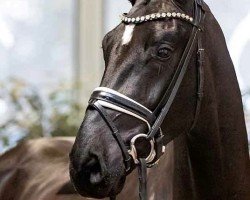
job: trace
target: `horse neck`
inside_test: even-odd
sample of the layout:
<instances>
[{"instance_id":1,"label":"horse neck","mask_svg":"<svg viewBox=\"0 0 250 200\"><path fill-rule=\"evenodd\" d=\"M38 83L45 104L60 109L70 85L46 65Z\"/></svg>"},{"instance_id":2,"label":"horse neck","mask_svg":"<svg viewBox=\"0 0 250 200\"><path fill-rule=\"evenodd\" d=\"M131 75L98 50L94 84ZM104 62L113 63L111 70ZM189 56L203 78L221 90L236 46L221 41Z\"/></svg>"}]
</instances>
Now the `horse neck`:
<instances>
[{"instance_id":1,"label":"horse neck","mask_svg":"<svg viewBox=\"0 0 250 200\"><path fill-rule=\"evenodd\" d=\"M243 199L248 191L249 194L249 160L247 138L241 95L238 84L233 64L228 52L223 34L217 22L210 12L206 17L206 25L203 40L205 46L206 56L204 68L205 79L204 94L198 122L195 128L187 137L187 145L190 162L189 167L192 172L193 184L196 189L196 195L206 196L216 198L220 197L231 198L236 195L238 199Z\"/></svg>"}]
</instances>

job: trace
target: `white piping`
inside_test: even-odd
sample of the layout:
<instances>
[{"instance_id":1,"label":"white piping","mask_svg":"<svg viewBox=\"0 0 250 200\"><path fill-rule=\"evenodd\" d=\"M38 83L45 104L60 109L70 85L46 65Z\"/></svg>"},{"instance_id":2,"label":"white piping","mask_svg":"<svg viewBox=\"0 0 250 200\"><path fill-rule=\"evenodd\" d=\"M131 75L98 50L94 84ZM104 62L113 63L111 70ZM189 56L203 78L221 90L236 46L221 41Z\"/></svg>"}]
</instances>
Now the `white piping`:
<instances>
[{"instance_id":1,"label":"white piping","mask_svg":"<svg viewBox=\"0 0 250 200\"><path fill-rule=\"evenodd\" d=\"M119 96L128 100L134 103L135 104L136 104L149 112L151 113L153 112L141 104L130 98L112 89L105 87L96 87L98 88L94 89L94 91L102 91L114 94L115 95Z\"/></svg>"},{"instance_id":2,"label":"white piping","mask_svg":"<svg viewBox=\"0 0 250 200\"><path fill-rule=\"evenodd\" d=\"M120 107L110 103L106 102L107 101L98 100L99 103L104 107L109 108L113 110L127 114L136 118L146 123L148 127L149 130L151 130L151 128L150 124L147 120L136 114Z\"/></svg>"}]
</instances>

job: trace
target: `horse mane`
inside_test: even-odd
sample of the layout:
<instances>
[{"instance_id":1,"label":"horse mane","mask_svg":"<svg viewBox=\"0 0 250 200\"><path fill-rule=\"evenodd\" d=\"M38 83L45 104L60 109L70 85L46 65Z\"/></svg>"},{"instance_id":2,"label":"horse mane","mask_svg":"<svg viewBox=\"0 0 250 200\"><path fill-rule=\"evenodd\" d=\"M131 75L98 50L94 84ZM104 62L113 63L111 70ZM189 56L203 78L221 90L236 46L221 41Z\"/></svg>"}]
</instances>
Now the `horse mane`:
<instances>
[{"instance_id":1,"label":"horse mane","mask_svg":"<svg viewBox=\"0 0 250 200\"><path fill-rule=\"evenodd\" d=\"M206 192L215 193L224 193L226 198L230 198L234 195L238 199L243 199L250 196L250 165L246 127L244 117L243 108L240 89L238 83L233 63L230 56L222 29L213 15L207 6L206 13L206 24L204 32L205 54L206 54L205 65L207 66L204 73L205 79L205 87L203 103L199 121L194 131L190 133L188 142L191 159L195 164L192 166L199 180L196 183L198 188L206 188ZM199 167L203 167L209 171L210 175L214 174L217 178L202 177ZM210 187L207 183L217 180L218 182ZM210 162L205 165L201 163L195 163L199 160L205 162ZM208 182L200 179L207 179Z\"/></svg>"}]
</instances>

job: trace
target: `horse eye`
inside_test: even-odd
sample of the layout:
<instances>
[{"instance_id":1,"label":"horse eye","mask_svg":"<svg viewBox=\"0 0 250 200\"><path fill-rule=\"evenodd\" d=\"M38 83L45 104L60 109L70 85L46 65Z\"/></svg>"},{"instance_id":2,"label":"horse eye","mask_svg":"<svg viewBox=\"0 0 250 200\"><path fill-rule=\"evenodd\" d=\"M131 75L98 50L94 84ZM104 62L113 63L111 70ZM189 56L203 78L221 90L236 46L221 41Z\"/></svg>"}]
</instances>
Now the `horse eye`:
<instances>
[{"instance_id":1,"label":"horse eye","mask_svg":"<svg viewBox=\"0 0 250 200\"><path fill-rule=\"evenodd\" d=\"M170 55L170 50L167 48L165 47L158 50L158 56L162 58L168 58Z\"/></svg>"}]
</instances>

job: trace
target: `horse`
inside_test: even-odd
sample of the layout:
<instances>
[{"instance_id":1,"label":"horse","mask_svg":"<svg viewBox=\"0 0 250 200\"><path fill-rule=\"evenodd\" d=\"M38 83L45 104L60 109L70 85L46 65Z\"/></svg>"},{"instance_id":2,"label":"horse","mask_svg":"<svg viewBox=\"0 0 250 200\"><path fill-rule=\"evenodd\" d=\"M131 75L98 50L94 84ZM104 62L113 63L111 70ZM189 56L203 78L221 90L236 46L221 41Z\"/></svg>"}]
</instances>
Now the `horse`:
<instances>
[{"instance_id":1,"label":"horse","mask_svg":"<svg viewBox=\"0 0 250 200\"><path fill-rule=\"evenodd\" d=\"M68 155L73 144L74 138L41 138L43 139L29 140L22 142L12 149L11 149L0 156L0 199L3 200L60 200L76 199L77 200L82 198L74 192L73 186L70 188L69 181L68 167L69 163Z\"/></svg>"},{"instance_id":2,"label":"horse","mask_svg":"<svg viewBox=\"0 0 250 200\"><path fill-rule=\"evenodd\" d=\"M152 199L161 200L166 199L179 200L204 199L208 200L231 199L245 200L250 199L250 166L246 131L241 96L233 64L228 51L223 33L217 21L206 3L201 0L130 0L132 9L121 17L122 22L105 36L102 42L105 68L100 87L94 90L74 144L70 154L70 176L75 188L79 194L86 197L101 198L109 197L114 200L126 188L126 178L138 166L139 180L139 191L140 199ZM154 167L158 164L167 168L154 169L153 179L149 180L147 189L147 167ZM136 199L131 192L127 191L126 199ZM172 144L164 151L164 145ZM136 186L130 185L134 191ZM166 155L160 160L165 151Z\"/></svg>"},{"instance_id":3,"label":"horse","mask_svg":"<svg viewBox=\"0 0 250 200\"><path fill-rule=\"evenodd\" d=\"M78 195L70 181L69 172L69 154L75 140L75 138L65 137L58 137L54 138L42 138L24 141L20 143L15 147L6 152L0 156L0 199L3 200L72 200L70 199L79 200L86 200L89 198L85 198ZM128 192L130 195L131 199L136 199L137 195L137 180L135 174L131 174L128 178L126 186L123 191L118 197L120 199L126 199ZM153 176L156 172L153 170L161 170L163 174L170 175L171 171L166 171L169 156L164 156L162 159L167 161L160 164L156 168L149 172L149 181L152 182L152 189L159 186L153 184L158 182L159 177ZM153 194L150 199L154 199L155 194Z\"/></svg>"}]
</instances>

